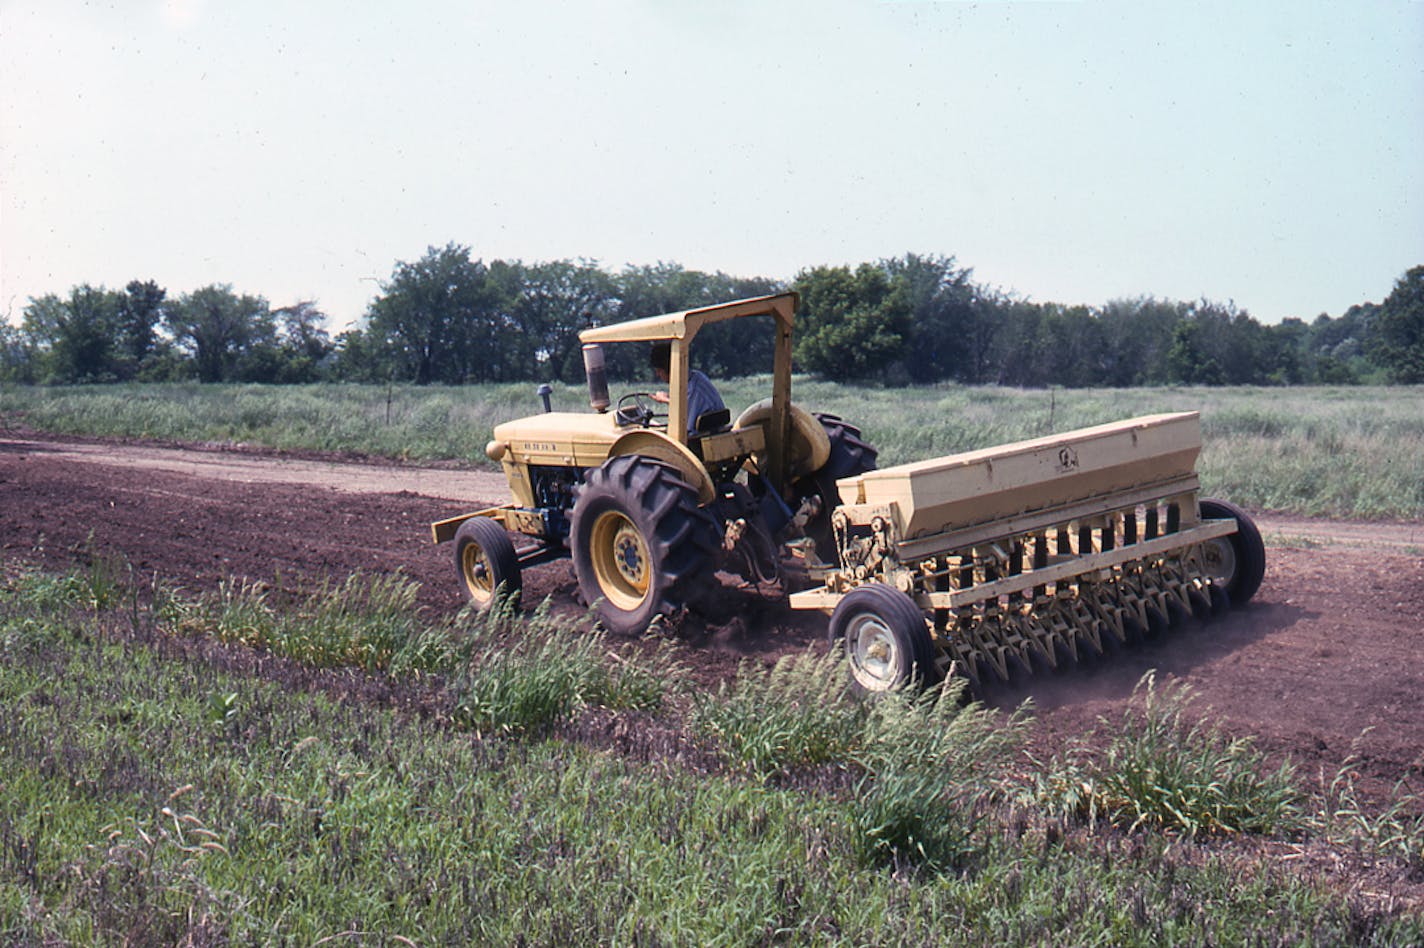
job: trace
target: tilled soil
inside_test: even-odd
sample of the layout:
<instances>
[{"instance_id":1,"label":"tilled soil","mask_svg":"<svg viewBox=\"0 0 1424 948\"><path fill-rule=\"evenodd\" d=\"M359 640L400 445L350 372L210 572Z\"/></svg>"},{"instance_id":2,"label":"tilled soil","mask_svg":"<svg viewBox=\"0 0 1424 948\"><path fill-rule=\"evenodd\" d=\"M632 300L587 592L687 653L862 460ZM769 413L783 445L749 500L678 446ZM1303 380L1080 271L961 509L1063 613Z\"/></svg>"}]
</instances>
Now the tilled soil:
<instances>
[{"instance_id":1,"label":"tilled soil","mask_svg":"<svg viewBox=\"0 0 1424 948\"><path fill-rule=\"evenodd\" d=\"M419 606L433 616L454 612L462 603L448 549L432 546L428 523L504 499L502 477L486 471L431 468L60 438L26 432L0 439L0 557L61 569L93 553L122 554L136 570L200 591L237 576L301 592L359 571L384 574L399 570L421 584ZM1380 797L1403 777L1418 787L1424 768L1424 529L1413 523L1343 523L1264 515L1258 521L1268 546L1268 572L1255 601L1222 620L1175 630L1161 642L991 694L991 702L1006 708L1032 697L1037 718L1033 751L1049 756L1074 735L1107 731L1119 718L1137 681L1148 669L1186 681L1233 734L1251 735L1275 758L1291 757L1307 775L1330 778L1349 754L1357 755L1365 793ZM709 686L730 676L743 659L769 660L824 640L825 618L797 612L727 582L721 594L689 616L677 631L679 659L692 675ZM526 603L549 597L555 610L581 614L570 566L560 562L532 569L524 578Z\"/></svg>"}]
</instances>

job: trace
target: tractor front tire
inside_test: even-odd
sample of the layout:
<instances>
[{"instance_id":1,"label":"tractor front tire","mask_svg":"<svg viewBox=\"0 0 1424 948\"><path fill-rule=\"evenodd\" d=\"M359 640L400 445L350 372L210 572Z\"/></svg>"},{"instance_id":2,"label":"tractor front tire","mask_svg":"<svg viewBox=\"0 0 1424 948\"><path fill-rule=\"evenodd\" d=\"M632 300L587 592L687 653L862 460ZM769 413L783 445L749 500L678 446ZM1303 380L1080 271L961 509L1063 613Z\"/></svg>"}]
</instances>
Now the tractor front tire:
<instances>
[{"instance_id":1,"label":"tractor front tire","mask_svg":"<svg viewBox=\"0 0 1424 948\"><path fill-rule=\"evenodd\" d=\"M488 609L499 595L516 604L522 588L521 570L517 554L507 532L499 522L485 517L473 517L460 524L454 539L454 562L466 592L473 606L481 610Z\"/></svg>"},{"instance_id":2,"label":"tractor front tire","mask_svg":"<svg viewBox=\"0 0 1424 948\"><path fill-rule=\"evenodd\" d=\"M589 604L596 604L603 626L618 634L640 634L657 617L675 614L707 583L715 582L712 565L721 534L713 517L698 505L698 493L669 464L637 456L619 456L588 472L583 484L577 487L571 520L572 559L580 591Z\"/></svg>"}]
</instances>

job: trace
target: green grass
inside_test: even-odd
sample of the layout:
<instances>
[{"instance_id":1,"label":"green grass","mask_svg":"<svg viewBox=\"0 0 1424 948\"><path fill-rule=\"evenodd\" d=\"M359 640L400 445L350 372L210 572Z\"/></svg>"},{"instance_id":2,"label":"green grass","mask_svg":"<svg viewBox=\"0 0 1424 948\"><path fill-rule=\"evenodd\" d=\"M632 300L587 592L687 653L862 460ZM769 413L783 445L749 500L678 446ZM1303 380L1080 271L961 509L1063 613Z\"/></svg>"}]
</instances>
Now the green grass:
<instances>
[{"instance_id":1,"label":"green grass","mask_svg":"<svg viewBox=\"0 0 1424 948\"><path fill-rule=\"evenodd\" d=\"M507 615L417 631L425 657L373 674L351 667L324 670L216 641L225 603L132 588L120 563L55 576L6 564L0 578L0 828L0 942L68 944L280 943L667 944L1417 944L1424 935L1424 913L1333 892L1323 878L1219 841L1208 847L1155 829L1082 828L1047 809L1028 807L1014 791L1019 718L1005 722L951 693L896 697L854 710L855 737L824 752L809 772L791 741L755 772L688 751L690 738L629 755L583 739L576 706L535 726L463 728L457 713L480 666L528 671L580 647L544 617L526 625ZM1415 801L1367 817L1352 797L1347 770L1329 808L1341 840L1370 835L1380 867L1410 856L1394 843ZM683 699L649 701L646 681L604 707L616 734L699 733ZM773 715L797 695L768 685L770 673L748 665L740 682L714 701L756 703ZM804 659L794 674L823 696L842 669ZM590 638L576 666L600 660L611 678L634 660L609 657L606 641ZM321 592L291 610L315 617L329 606ZM673 675L654 652L648 666L660 682ZM495 650L512 631L528 640ZM454 667L446 677L421 667Z\"/></svg>"},{"instance_id":2,"label":"green grass","mask_svg":"<svg viewBox=\"0 0 1424 948\"><path fill-rule=\"evenodd\" d=\"M806 653L782 657L770 669L744 662L735 681L722 684L716 693L695 695L690 724L717 743L727 762L761 778L846 760L863 739L866 726L865 707L848 693L848 680L836 655Z\"/></svg>"},{"instance_id":3,"label":"green grass","mask_svg":"<svg viewBox=\"0 0 1424 948\"><path fill-rule=\"evenodd\" d=\"M610 649L604 632L590 630L592 622L579 623L548 615L547 602L532 613L519 617L506 606L481 614L466 613L457 624L453 667L435 669L452 672L453 721L482 733L514 734L542 730L569 719L584 708L656 710L662 703L667 682L675 679L679 671L665 648L645 652L632 659Z\"/></svg>"},{"instance_id":4,"label":"green grass","mask_svg":"<svg viewBox=\"0 0 1424 948\"><path fill-rule=\"evenodd\" d=\"M1199 464L1204 492L1254 508L1320 516L1417 518L1424 515L1424 387L1188 388L1025 390L989 387L938 386L897 389L857 387L797 378L795 401L814 410L834 412L858 425L879 449L882 466L999 444L1151 412L1200 409L1205 443ZM340 385L294 387L176 384L4 389L0 394L0 418L55 432L356 453L414 460L456 458L484 465L483 448L495 424L540 410L531 384L430 388ZM770 390L766 376L723 382L722 393L732 409L756 402ZM556 410L586 411L586 395L578 386L558 385L552 398Z\"/></svg>"},{"instance_id":5,"label":"green grass","mask_svg":"<svg viewBox=\"0 0 1424 948\"><path fill-rule=\"evenodd\" d=\"M1088 739L1076 739L1065 755L1044 765L1035 776L1035 798L1051 811L1091 822L1102 820L1132 830L1147 826L1195 835L1229 833L1294 834L1306 826L1296 772L1289 761L1272 770L1248 738L1233 738L1188 711L1194 695L1186 684L1177 681L1160 688L1150 671L1134 689L1134 703L1118 722L1100 721L1108 735L1104 747Z\"/></svg>"}]
</instances>

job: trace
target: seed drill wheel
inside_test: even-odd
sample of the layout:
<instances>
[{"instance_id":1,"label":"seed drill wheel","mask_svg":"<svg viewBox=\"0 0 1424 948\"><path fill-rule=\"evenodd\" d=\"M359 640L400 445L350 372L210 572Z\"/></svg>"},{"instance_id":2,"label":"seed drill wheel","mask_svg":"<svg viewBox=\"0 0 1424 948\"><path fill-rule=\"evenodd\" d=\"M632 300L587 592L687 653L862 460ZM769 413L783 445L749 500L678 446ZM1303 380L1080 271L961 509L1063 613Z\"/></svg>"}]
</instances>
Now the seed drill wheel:
<instances>
[{"instance_id":1,"label":"seed drill wheel","mask_svg":"<svg viewBox=\"0 0 1424 948\"><path fill-rule=\"evenodd\" d=\"M472 604L479 609L489 608L502 588L503 595L515 602L521 590L521 571L516 552L507 532L499 522L485 517L474 517L463 522L456 533L454 547L455 565Z\"/></svg>"},{"instance_id":2,"label":"seed drill wheel","mask_svg":"<svg viewBox=\"0 0 1424 948\"><path fill-rule=\"evenodd\" d=\"M886 584L872 583L855 588L843 597L832 614L829 631L833 647L843 647L849 660L853 686L864 694L884 692L915 682L929 685L936 676L935 651L921 609L908 595Z\"/></svg>"},{"instance_id":3,"label":"seed drill wheel","mask_svg":"<svg viewBox=\"0 0 1424 948\"><path fill-rule=\"evenodd\" d=\"M820 500L821 510L817 517L806 525L806 534L814 540L818 554L824 562L835 563L838 557L831 525L831 512L840 504L835 480L877 469L878 451L862 438L860 430L833 414L817 413L813 416L822 425L830 444L830 452L825 465L796 483L796 489L802 497L816 496Z\"/></svg>"},{"instance_id":4,"label":"seed drill wheel","mask_svg":"<svg viewBox=\"0 0 1424 948\"><path fill-rule=\"evenodd\" d=\"M1237 526L1237 533L1210 541L1205 546L1204 557L1207 574L1215 585L1223 589L1232 605L1243 605L1251 599L1258 590L1264 576L1265 566L1265 550L1259 531L1248 515L1235 505L1220 500L1201 500L1200 509L1202 519L1235 519Z\"/></svg>"},{"instance_id":5,"label":"seed drill wheel","mask_svg":"<svg viewBox=\"0 0 1424 948\"><path fill-rule=\"evenodd\" d=\"M711 558L721 535L712 516L698 506L697 490L685 482L671 465L637 456L614 457L589 473L577 489L571 520L572 559L580 590L589 603L596 603L603 625L618 634L641 634L657 616L675 613L703 583L712 582Z\"/></svg>"}]
</instances>

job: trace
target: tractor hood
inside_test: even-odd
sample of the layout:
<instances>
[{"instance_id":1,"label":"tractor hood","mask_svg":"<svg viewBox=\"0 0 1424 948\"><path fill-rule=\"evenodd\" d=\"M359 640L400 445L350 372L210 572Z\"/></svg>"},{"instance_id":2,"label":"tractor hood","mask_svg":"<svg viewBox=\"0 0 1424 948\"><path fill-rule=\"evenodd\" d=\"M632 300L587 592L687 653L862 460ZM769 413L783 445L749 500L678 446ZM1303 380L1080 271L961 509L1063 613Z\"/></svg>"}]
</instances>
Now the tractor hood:
<instances>
[{"instance_id":1,"label":"tractor hood","mask_svg":"<svg viewBox=\"0 0 1424 948\"><path fill-rule=\"evenodd\" d=\"M600 464L608 457L608 449L626 429L617 428L614 413L595 414L591 413L549 412L503 423L495 427L493 434L496 442L506 446L506 460L526 464L588 467Z\"/></svg>"}]
</instances>

